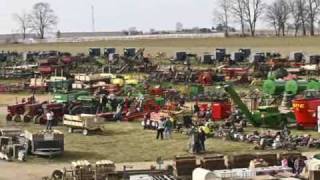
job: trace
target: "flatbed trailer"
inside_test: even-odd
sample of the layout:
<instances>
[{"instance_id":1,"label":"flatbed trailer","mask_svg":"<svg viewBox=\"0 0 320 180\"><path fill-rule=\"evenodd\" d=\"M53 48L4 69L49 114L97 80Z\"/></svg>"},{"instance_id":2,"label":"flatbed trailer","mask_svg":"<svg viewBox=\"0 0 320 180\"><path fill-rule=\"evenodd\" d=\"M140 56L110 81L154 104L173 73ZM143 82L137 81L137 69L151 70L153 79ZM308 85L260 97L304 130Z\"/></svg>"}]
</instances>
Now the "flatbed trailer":
<instances>
[{"instance_id":1,"label":"flatbed trailer","mask_svg":"<svg viewBox=\"0 0 320 180\"><path fill-rule=\"evenodd\" d=\"M73 133L75 129L80 129L85 136L89 134L89 132L100 130L102 130L103 129L104 119L96 115L82 114L78 115L64 115L63 120L63 125L67 126L68 127L68 131L69 133Z\"/></svg>"}]
</instances>

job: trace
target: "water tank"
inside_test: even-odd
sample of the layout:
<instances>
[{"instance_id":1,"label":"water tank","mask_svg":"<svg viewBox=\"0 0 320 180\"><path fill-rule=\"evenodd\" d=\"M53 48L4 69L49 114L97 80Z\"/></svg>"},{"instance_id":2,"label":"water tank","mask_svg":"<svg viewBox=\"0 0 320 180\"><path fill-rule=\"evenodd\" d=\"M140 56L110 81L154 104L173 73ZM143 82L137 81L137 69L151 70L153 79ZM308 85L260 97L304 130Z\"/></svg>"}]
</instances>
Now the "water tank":
<instances>
[{"instance_id":1,"label":"water tank","mask_svg":"<svg viewBox=\"0 0 320 180\"><path fill-rule=\"evenodd\" d=\"M310 90L320 90L320 82L319 82L315 80L310 80L307 85L307 89Z\"/></svg>"},{"instance_id":2,"label":"water tank","mask_svg":"<svg viewBox=\"0 0 320 180\"><path fill-rule=\"evenodd\" d=\"M89 55L92 57L97 57L101 55L101 51L100 48L90 48L89 51Z\"/></svg>"},{"instance_id":3,"label":"water tank","mask_svg":"<svg viewBox=\"0 0 320 180\"><path fill-rule=\"evenodd\" d=\"M272 95L279 95L283 93L285 89L285 84L287 83L283 80L265 80L263 84L263 91L265 94Z\"/></svg>"},{"instance_id":4,"label":"water tank","mask_svg":"<svg viewBox=\"0 0 320 180\"><path fill-rule=\"evenodd\" d=\"M285 87L285 91L287 94L296 95L298 93L307 89L308 81L304 80L300 80L296 81L294 80L290 80L286 82Z\"/></svg>"},{"instance_id":5,"label":"water tank","mask_svg":"<svg viewBox=\"0 0 320 180\"><path fill-rule=\"evenodd\" d=\"M176 52L176 60L181 61L185 61L187 57L187 53L185 52Z\"/></svg>"},{"instance_id":6,"label":"water tank","mask_svg":"<svg viewBox=\"0 0 320 180\"><path fill-rule=\"evenodd\" d=\"M116 52L116 48L105 48L104 51L104 55L107 56L110 54L115 54Z\"/></svg>"}]
</instances>

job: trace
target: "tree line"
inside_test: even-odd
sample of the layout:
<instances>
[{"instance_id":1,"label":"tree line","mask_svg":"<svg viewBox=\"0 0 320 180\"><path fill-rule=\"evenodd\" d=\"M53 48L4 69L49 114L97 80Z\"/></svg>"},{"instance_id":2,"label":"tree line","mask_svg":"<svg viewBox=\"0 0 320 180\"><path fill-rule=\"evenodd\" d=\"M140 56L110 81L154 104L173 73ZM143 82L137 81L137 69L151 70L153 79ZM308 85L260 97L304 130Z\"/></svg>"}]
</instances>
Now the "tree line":
<instances>
[{"instance_id":1,"label":"tree line","mask_svg":"<svg viewBox=\"0 0 320 180\"><path fill-rule=\"evenodd\" d=\"M241 35L245 37L248 28L250 36L256 36L256 28L258 21L267 22L269 26L271 26L277 36L285 36L289 31L293 31L296 37L300 34L304 36L308 35L313 36L315 35L315 25L316 23L320 24L318 20L320 16L320 0L274 0L271 2L267 0L216 0L218 4L218 8L214 11L215 21L224 26L224 31L227 37L229 34L229 27L231 20L240 25Z\"/></svg>"},{"instance_id":2,"label":"tree line","mask_svg":"<svg viewBox=\"0 0 320 180\"><path fill-rule=\"evenodd\" d=\"M53 10L50 6L50 4L41 2L33 5L32 10L29 12L23 12L20 14L14 14L14 18L15 20L18 24L18 28L22 35L24 40L26 38L26 34L30 32L36 33L40 39L44 39L46 33L57 25L58 19Z\"/></svg>"}]
</instances>

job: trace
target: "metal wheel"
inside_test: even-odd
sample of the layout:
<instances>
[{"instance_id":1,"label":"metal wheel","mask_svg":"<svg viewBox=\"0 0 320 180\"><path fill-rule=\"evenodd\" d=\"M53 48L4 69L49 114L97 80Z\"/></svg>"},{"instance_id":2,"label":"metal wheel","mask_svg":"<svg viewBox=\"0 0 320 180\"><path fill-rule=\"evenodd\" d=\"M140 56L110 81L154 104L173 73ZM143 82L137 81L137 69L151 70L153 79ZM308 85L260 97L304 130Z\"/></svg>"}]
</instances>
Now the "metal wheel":
<instances>
[{"instance_id":1,"label":"metal wheel","mask_svg":"<svg viewBox=\"0 0 320 180\"><path fill-rule=\"evenodd\" d=\"M22 118L21 115L14 115L13 117L13 121L17 122L21 122Z\"/></svg>"},{"instance_id":2,"label":"metal wheel","mask_svg":"<svg viewBox=\"0 0 320 180\"><path fill-rule=\"evenodd\" d=\"M12 115L11 114L7 114L6 119L8 121L12 121Z\"/></svg>"},{"instance_id":3,"label":"metal wheel","mask_svg":"<svg viewBox=\"0 0 320 180\"><path fill-rule=\"evenodd\" d=\"M30 122L32 119L33 118L29 115L24 115L23 118L23 122Z\"/></svg>"},{"instance_id":4,"label":"metal wheel","mask_svg":"<svg viewBox=\"0 0 320 180\"><path fill-rule=\"evenodd\" d=\"M39 124L40 122L41 116L34 116L32 120L35 124Z\"/></svg>"},{"instance_id":5,"label":"metal wheel","mask_svg":"<svg viewBox=\"0 0 320 180\"><path fill-rule=\"evenodd\" d=\"M83 135L87 136L89 133L88 129L83 129L82 134L83 132Z\"/></svg>"},{"instance_id":6,"label":"metal wheel","mask_svg":"<svg viewBox=\"0 0 320 180\"><path fill-rule=\"evenodd\" d=\"M53 170L52 176L51 176L53 180L59 180L63 178L63 172L60 170L55 170L54 172Z\"/></svg>"}]
</instances>

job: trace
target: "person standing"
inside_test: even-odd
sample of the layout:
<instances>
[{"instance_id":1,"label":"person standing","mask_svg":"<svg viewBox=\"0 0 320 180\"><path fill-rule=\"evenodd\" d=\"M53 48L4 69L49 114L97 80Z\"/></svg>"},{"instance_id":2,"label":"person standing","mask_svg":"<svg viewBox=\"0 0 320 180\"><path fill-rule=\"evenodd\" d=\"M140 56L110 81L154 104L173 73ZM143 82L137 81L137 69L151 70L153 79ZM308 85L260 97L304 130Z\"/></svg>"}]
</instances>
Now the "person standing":
<instances>
[{"instance_id":1,"label":"person standing","mask_svg":"<svg viewBox=\"0 0 320 180\"><path fill-rule=\"evenodd\" d=\"M171 137L173 125L173 123L170 119L168 116L165 122L165 126L163 127L165 127L164 131L165 137L166 139L170 139Z\"/></svg>"},{"instance_id":2,"label":"person standing","mask_svg":"<svg viewBox=\"0 0 320 180\"><path fill-rule=\"evenodd\" d=\"M165 118L163 117L162 116L158 124L157 131L157 135L156 139L160 139L159 138L161 135L161 140L163 140L163 136L164 128Z\"/></svg>"},{"instance_id":3,"label":"person standing","mask_svg":"<svg viewBox=\"0 0 320 180\"><path fill-rule=\"evenodd\" d=\"M50 110L49 109L46 113L47 125L46 130L52 130L52 128L54 113Z\"/></svg>"},{"instance_id":4,"label":"person standing","mask_svg":"<svg viewBox=\"0 0 320 180\"><path fill-rule=\"evenodd\" d=\"M193 110L194 110L194 114L196 114L198 116L200 109L197 101L194 105Z\"/></svg>"},{"instance_id":5,"label":"person standing","mask_svg":"<svg viewBox=\"0 0 320 180\"><path fill-rule=\"evenodd\" d=\"M152 113L148 112L144 115L144 129L146 129L150 128L149 125L150 124L149 121L150 123L151 114Z\"/></svg>"},{"instance_id":6,"label":"person standing","mask_svg":"<svg viewBox=\"0 0 320 180\"><path fill-rule=\"evenodd\" d=\"M294 161L294 165L295 173L296 177L300 177L299 176L302 172L305 166L305 164L304 160L300 157L299 157Z\"/></svg>"},{"instance_id":7,"label":"person standing","mask_svg":"<svg viewBox=\"0 0 320 180\"><path fill-rule=\"evenodd\" d=\"M205 145L206 135L204 129L203 128L205 127L200 127L199 137L200 145L201 148L200 148L202 152L205 152Z\"/></svg>"},{"instance_id":8,"label":"person standing","mask_svg":"<svg viewBox=\"0 0 320 180\"><path fill-rule=\"evenodd\" d=\"M115 112L115 117L114 117L116 121L120 122L122 119L122 105L120 103L117 105L116 114Z\"/></svg>"}]
</instances>

